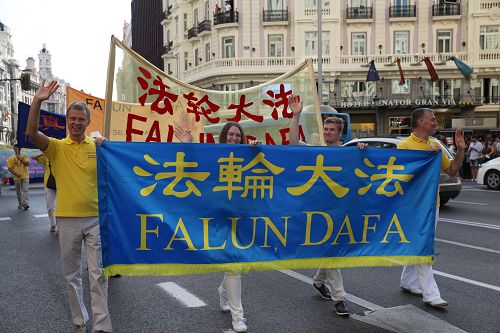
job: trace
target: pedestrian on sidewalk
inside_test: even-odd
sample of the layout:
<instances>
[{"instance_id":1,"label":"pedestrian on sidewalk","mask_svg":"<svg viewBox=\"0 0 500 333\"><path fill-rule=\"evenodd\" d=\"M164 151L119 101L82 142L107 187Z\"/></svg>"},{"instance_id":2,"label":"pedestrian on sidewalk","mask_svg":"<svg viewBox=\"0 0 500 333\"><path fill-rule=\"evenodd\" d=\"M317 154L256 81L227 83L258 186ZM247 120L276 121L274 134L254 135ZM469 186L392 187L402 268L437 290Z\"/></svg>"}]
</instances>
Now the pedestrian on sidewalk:
<instances>
[{"instance_id":1,"label":"pedestrian on sidewalk","mask_svg":"<svg viewBox=\"0 0 500 333\"><path fill-rule=\"evenodd\" d=\"M451 163L446 154L442 151L438 143L429 137L434 136L438 124L433 110L428 108L420 108L413 111L411 120L412 122L413 131L410 136L401 141L398 145L398 149L422 150L433 151L442 155L441 170L451 176L456 176L462 164L466 147L463 133L461 129L457 129L455 133L456 155ZM433 275L432 265L426 264L412 266L404 266L401 276L400 283L401 288L405 291L415 295L422 296L424 302L433 307L444 307L449 303L442 299L437 285ZM428 223L434 223L436 228L439 217L439 191L438 190L435 220ZM413 199L418 201L418 198Z\"/></svg>"},{"instance_id":2,"label":"pedestrian on sidewalk","mask_svg":"<svg viewBox=\"0 0 500 333\"><path fill-rule=\"evenodd\" d=\"M36 147L43 152L51 164L57 184L57 205L55 213L57 221L63 273L66 283L74 328L74 333L84 333L89 316L83 300L82 275L81 259L82 255L82 241L85 247L89 277L92 315L92 332L112 332L112 327L107 300L108 291L107 282L102 271L102 258L98 210L96 158L96 144L101 144L104 138L94 140L84 134L90 122L90 111L85 103L74 102L68 106L66 116L68 136L64 139L49 138L38 130L41 103L49 98L59 87L56 81L51 81L47 87L43 80L33 99L28 117L27 134Z\"/></svg>"},{"instance_id":3,"label":"pedestrian on sidewalk","mask_svg":"<svg viewBox=\"0 0 500 333\"><path fill-rule=\"evenodd\" d=\"M42 154L32 156L32 159L36 160L40 164L44 165L45 170L44 175L44 189L48 215L50 226L49 232L56 232L56 220L54 215L56 204L56 185L55 178L53 174L51 169L51 165L47 158Z\"/></svg>"},{"instance_id":4,"label":"pedestrian on sidewalk","mask_svg":"<svg viewBox=\"0 0 500 333\"><path fill-rule=\"evenodd\" d=\"M7 165L9 172L13 173L13 178L15 185L18 202L18 209L29 210L28 198L29 178L28 168L29 163L29 156L21 154L21 148L14 144L13 149L15 154L7 160Z\"/></svg>"}]
</instances>

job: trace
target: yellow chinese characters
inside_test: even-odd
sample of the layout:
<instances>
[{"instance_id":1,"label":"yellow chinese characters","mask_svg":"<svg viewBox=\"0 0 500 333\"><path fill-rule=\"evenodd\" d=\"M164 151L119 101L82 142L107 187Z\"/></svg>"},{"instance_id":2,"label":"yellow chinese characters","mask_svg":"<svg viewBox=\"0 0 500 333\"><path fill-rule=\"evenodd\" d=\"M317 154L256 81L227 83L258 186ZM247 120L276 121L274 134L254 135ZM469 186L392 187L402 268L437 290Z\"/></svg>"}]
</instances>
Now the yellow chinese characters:
<instances>
[{"instance_id":1,"label":"yellow chinese characters","mask_svg":"<svg viewBox=\"0 0 500 333\"><path fill-rule=\"evenodd\" d=\"M342 171L343 168L338 166L324 166L324 156L320 153L316 158L316 166L299 166L295 169L299 172L304 171L313 171L313 175L311 176L310 180L303 185L296 187L288 187L287 192L295 196L300 196L306 192L321 178L333 193L339 198L344 197L349 191L349 189L340 185L331 179L324 171Z\"/></svg>"},{"instance_id":2,"label":"yellow chinese characters","mask_svg":"<svg viewBox=\"0 0 500 333\"><path fill-rule=\"evenodd\" d=\"M168 172L160 172L155 175L154 176L155 181L172 178L174 179L164 188L163 193L165 195L172 195L180 198L184 198L188 196L192 193L197 196L201 196L201 192L190 179L198 181L204 181L211 174L208 172L189 172L184 169L198 167L198 162L187 162L184 160L185 156L185 152L177 152L175 162L167 162L163 163L163 167L166 169L170 167L174 167L176 171ZM142 188L140 191L141 196L148 196L153 192L157 185L156 181L153 185ZM134 166L133 170L136 175L147 177L153 176L151 173L146 171L138 166ZM154 166L160 165L161 164L146 154L144 158L148 163ZM174 187L183 180L186 188L184 191L177 191Z\"/></svg>"},{"instance_id":3,"label":"yellow chinese characters","mask_svg":"<svg viewBox=\"0 0 500 333\"><path fill-rule=\"evenodd\" d=\"M380 184L376 190L376 194L391 197L397 194L403 195L404 192L399 181L408 182L415 176L412 174L394 174L394 171L404 171L404 165L393 165L397 158L393 156L388 159L389 160L388 164L375 166L368 158L364 158L364 164L371 168L375 168L378 170L387 170L383 173L375 173L370 176L359 168L355 168L355 175L360 178L369 178L373 182L383 179L385 180ZM369 184L358 189L358 194L365 195L370 189L373 184ZM391 191L387 190L387 186L394 180L394 190Z\"/></svg>"},{"instance_id":4,"label":"yellow chinese characters","mask_svg":"<svg viewBox=\"0 0 500 333\"><path fill-rule=\"evenodd\" d=\"M256 155L254 159L245 166L241 164L245 159L235 157L232 151L229 156L218 159L220 164L219 175L219 182L228 184L223 186L217 186L213 188L213 192L228 191L228 198L231 199L233 191L243 191L241 197L246 198L251 190L253 199L257 199L257 194L260 190L260 198L264 199L267 190L269 193L269 199L273 197L274 176L279 174L285 170L285 169L275 165L267 160L262 152ZM244 186L235 185L234 183L241 183L243 178L243 171L249 171L255 175L244 177ZM266 168L255 168L260 163Z\"/></svg>"}]
</instances>

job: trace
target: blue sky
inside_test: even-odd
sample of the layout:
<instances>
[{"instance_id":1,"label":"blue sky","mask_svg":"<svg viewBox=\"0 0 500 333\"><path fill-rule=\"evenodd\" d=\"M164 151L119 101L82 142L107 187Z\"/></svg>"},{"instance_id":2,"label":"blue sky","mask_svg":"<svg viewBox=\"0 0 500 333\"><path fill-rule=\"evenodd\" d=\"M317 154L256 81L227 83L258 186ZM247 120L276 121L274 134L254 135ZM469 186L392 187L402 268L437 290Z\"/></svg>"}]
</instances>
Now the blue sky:
<instances>
[{"instance_id":1,"label":"blue sky","mask_svg":"<svg viewBox=\"0 0 500 333\"><path fill-rule=\"evenodd\" d=\"M22 70L26 65L25 61L29 56L34 57L38 68L38 54L44 43L52 56L52 71L54 75L70 83L73 88L87 92L99 97L104 97L108 56L111 34L121 39L124 21L130 22L130 0L88 0L84 1L60 0L0 0L0 21L10 28L16 58Z\"/></svg>"}]
</instances>

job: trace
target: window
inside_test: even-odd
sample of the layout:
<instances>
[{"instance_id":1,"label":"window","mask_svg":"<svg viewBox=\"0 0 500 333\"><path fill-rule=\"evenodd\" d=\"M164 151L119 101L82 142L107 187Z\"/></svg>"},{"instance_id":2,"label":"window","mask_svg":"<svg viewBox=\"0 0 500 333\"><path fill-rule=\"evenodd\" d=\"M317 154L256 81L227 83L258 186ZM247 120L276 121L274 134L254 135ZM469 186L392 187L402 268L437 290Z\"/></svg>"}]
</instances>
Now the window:
<instances>
[{"instance_id":1,"label":"window","mask_svg":"<svg viewBox=\"0 0 500 333\"><path fill-rule=\"evenodd\" d=\"M437 33L437 49L438 53L447 53L452 52L452 30L438 30Z\"/></svg>"},{"instance_id":2,"label":"window","mask_svg":"<svg viewBox=\"0 0 500 333\"><path fill-rule=\"evenodd\" d=\"M209 20L210 18L210 5L209 1L206 1L205 4L204 8L205 14L204 20L205 18L205 20Z\"/></svg>"},{"instance_id":3,"label":"window","mask_svg":"<svg viewBox=\"0 0 500 333\"><path fill-rule=\"evenodd\" d=\"M179 27L178 16L176 16L174 17L175 31L175 35L178 36L179 34Z\"/></svg>"},{"instance_id":4,"label":"window","mask_svg":"<svg viewBox=\"0 0 500 333\"><path fill-rule=\"evenodd\" d=\"M188 52L184 52L184 70L188 70L188 66L189 60L188 58L189 56Z\"/></svg>"},{"instance_id":5,"label":"window","mask_svg":"<svg viewBox=\"0 0 500 333\"><path fill-rule=\"evenodd\" d=\"M270 10L282 10L283 8L283 0L269 0L267 1L268 5L267 9Z\"/></svg>"},{"instance_id":6,"label":"window","mask_svg":"<svg viewBox=\"0 0 500 333\"><path fill-rule=\"evenodd\" d=\"M409 31L395 31L394 34L394 53L397 54L408 54L409 50Z\"/></svg>"},{"instance_id":7,"label":"window","mask_svg":"<svg viewBox=\"0 0 500 333\"><path fill-rule=\"evenodd\" d=\"M283 55L283 35L269 35L268 38L268 56L271 57L282 57Z\"/></svg>"},{"instance_id":8,"label":"window","mask_svg":"<svg viewBox=\"0 0 500 333\"><path fill-rule=\"evenodd\" d=\"M376 97L376 82L354 81L341 81L341 98L352 98L356 99L360 97Z\"/></svg>"},{"instance_id":9,"label":"window","mask_svg":"<svg viewBox=\"0 0 500 333\"><path fill-rule=\"evenodd\" d=\"M0 86L0 104L5 104L6 100L5 102L5 96L4 87L2 86Z\"/></svg>"},{"instance_id":10,"label":"window","mask_svg":"<svg viewBox=\"0 0 500 333\"><path fill-rule=\"evenodd\" d=\"M409 6L410 4L410 0L394 0L394 6L398 7L405 6Z\"/></svg>"},{"instance_id":11,"label":"window","mask_svg":"<svg viewBox=\"0 0 500 333\"><path fill-rule=\"evenodd\" d=\"M194 61L196 67L197 66L199 65L199 51L197 47L194 51L194 59L195 57Z\"/></svg>"},{"instance_id":12,"label":"window","mask_svg":"<svg viewBox=\"0 0 500 333\"><path fill-rule=\"evenodd\" d=\"M440 95L442 98L450 98L452 97L453 89L453 81L448 79L446 79L440 81L440 85L439 89Z\"/></svg>"},{"instance_id":13,"label":"window","mask_svg":"<svg viewBox=\"0 0 500 333\"><path fill-rule=\"evenodd\" d=\"M210 43L206 43L208 44L205 44L205 61L210 61L211 57L211 52Z\"/></svg>"},{"instance_id":14,"label":"window","mask_svg":"<svg viewBox=\"0 0 500 333\"><path fill-rule=\"evenodd\" d=\"M392 80L392 94L409 94L410 92L410 82L407 78L404 85L399 85L399 80Z\"/></svg>"},{"instance_id":15,"label":"window","mask_svg":"<svg viewBox=\"0 0 500 333\"><path fill-rule=\"evenodd\" d=\"M352 0L352 7L366 7L367 5L367 0Z\"/></svg>"},{"instance_id":16,"label":"window","mask_svg":"<svg viewBox=\"0 0 500 333\"><path fill-rule=\"evenodd\" d=\"M188 21L187 23L188 18L188 14L186 12L183 16L183 31L186 32L188 31Z\"/></svg>"},{"instance_id":17,"label":"window","mask_svg":"<svg viewBox=\"0 0 500 333\"><path fill-rule=\"evenodd\" d=\"M313 56L318 54L318 44L317 31L311 31L309 32L305 32L305 56ZM329 44L329 39L330 35L329 31L323 31L322 38L322 55L330 55Z\"/></svg>"},{"instance_id":18,"label":"window","mask_svg":"<svg viewBox=\"0 0 500 333\"><path fill-rule=\"evenodd\" d=\"M318 3L318 0L306 0L305 8L306 7L317 7ZM330 5L330 0L322 0L322 6L325 7L329 7Z\"/></svg>"},{"instance_id":19,"label":"window","mask_svg":"<svg viewBox=\"0 0 500 333\"><path fill-rule=\"evenodd\" d=\"M365 55L366 53L366 33L352 33L352 47L351 54L354 55Z\"/></svg>"},{"instance_id":20,"label":"window","mask_svg":"<svg viewBox=\"0 0 500 333\"><path fill-rule=\"evenodd\" d=\"M198 26L198 21L199 23L198 16L198 9L194 9L193 14L193 26Z\"/></svg>"},{"instance_id":21,"label":"window","mask_svg":"<svg viewBox=\"0 0 500 333\"><path fill-rule=\"evenodd\" d=\"M223 58L234 58L235 56L235 50L234 41L234 37L226 37L222 39L223 51Z\"/></svg>"},{"instance_id":22,"label":"window","mask_svg":"<svg viewBox=\"0 0 500 333\"><path fill-rule=\"evenodd\" d=\"M500 30L500 26L481 26L480 31L480 46L481 50L494 50L499 49Z\"/></svg>"}]
</instances>

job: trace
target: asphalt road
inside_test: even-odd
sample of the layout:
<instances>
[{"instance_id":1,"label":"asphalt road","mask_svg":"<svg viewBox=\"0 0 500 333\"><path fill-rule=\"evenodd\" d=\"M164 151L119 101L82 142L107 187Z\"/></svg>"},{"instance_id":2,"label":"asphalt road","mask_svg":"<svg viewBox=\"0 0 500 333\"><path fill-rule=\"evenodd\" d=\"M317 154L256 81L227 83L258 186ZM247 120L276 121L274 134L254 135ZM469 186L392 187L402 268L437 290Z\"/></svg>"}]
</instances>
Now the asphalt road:
<instances>
[{"instance_id":1,"label":"asphalt road","mask_svg":"<svg viewBox=\"0 0 500 333\"><path fill-rule=\"evenodd\" d=\"M334 313L332 301L322 301L309 282L315 270L253 272L243 276L243 304L249 332L387 332L387 324L397 331L430 331L430 327L437 327L436 331L500 332L500 191L489 191L483 186L465 181L463 190L459 197L441 208L436 237L437 260L434 267L437 281L442 295L450 304L445 310L438 310L425 305L420 298L403 292L399 288L400 267L358 268L342 270L345 288L349 295L348 304L355 317L341 318ZM14 189L4 186L0 199L0 332L71 332L72 324L60 266L57 236L49 232L43 190L34 185L30 189L30 211L18 210ZM115 332L230 332L230 315L219 311L217 290L224 273L202 275L171 277L124 277L111 279L109 285L109 305ZM384 315L380 324L363 322L373 314L383 314L388 311L394 315ZM421 317L414 317L410 313L394 311L409 304L411 313L418 313ZM191 299L173 290L178 287L198 299ZM85 276L86 299L88 304L88 282Z\"/></svg>"}]
</instances>

